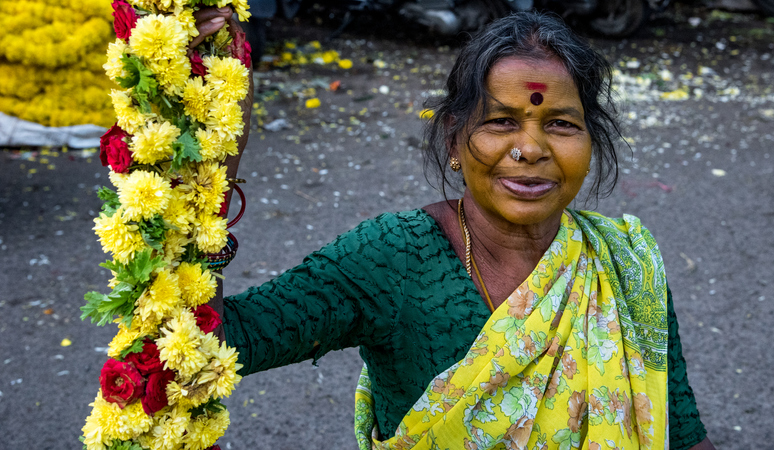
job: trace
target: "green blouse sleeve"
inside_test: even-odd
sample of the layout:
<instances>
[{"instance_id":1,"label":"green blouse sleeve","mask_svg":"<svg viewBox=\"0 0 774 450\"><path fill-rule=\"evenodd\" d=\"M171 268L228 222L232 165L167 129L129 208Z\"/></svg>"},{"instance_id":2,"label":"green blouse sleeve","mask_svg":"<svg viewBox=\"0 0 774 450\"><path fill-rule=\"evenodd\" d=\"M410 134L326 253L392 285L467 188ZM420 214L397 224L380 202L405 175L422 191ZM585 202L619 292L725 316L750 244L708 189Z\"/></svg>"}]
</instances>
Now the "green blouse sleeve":
<instances>
[{"instance_id":1,"label":"green blouse sleeve","mask_svg":"<svg viewBox=\"0 0 774 450\"><path fill-rule=\"evenodd\" d=\"M244 365L239 374L244 375L313 358L317 359L329 351L362 345L367 346L377 345L388 338L395 324L403 295L403 278L406 262L405 250L395 246L404 241L403 230L394 214L383 214L376 218L362 223L354 229L340 236L330 244L305 258L303 263L262 285L224 299L224 321L226 341L239 351L239 363Z\"/></svg>"},{"instance_id":2,"label":"green blouse sleeve","mask_svg":"<svg viewBox=\"0 0 774 450\"><path fill-rule=\"evenodd\" d=\"M706 430L700 419L694 395L687 378L686 363L682 353L682 347L678 332L678 324L673 304L671 293L668 289L667 308L669 338L668 355L668 385L669 407L669 432L670 450L682 450L687 449L701 442L706 436Z\"/></svg>"}]
</instances>

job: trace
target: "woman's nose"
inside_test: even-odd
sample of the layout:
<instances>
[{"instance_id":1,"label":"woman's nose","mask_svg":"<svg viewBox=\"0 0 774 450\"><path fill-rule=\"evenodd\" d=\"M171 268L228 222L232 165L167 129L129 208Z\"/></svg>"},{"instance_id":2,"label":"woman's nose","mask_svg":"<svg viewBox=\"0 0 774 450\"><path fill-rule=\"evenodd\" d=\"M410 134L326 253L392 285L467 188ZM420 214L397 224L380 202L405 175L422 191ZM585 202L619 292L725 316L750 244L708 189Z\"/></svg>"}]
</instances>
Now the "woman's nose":
<instances>
[{"instance_id":1,"label":"woman's nose","mask_svg":"<svg viewBox=\"0 0 774 450\"><path fill-rule=\"evenodd\" d=\"M539 161L548 157L548 153L545 148L545 143L538 138L537 139L527 133L523 133L509 152L509 156L516 161L532 164L539 162Z\"/></svg>"}]
</instances>

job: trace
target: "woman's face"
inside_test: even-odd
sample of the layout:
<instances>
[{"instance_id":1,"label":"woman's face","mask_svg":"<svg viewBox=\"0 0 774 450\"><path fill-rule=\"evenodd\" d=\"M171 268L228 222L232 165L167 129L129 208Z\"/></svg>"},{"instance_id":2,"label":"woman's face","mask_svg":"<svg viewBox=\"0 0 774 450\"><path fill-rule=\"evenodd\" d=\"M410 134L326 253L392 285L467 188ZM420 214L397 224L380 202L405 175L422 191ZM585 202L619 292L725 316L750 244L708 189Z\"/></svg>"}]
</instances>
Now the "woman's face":
<instances>
[{"instance_id":1,"label":"woman's face","mask_svg":"<svg viewBox=\"0 0 774 450\"><path fill-rule=\"evenodd\" d=\"M581 188L591 160L591 139L585 124L583 107L576 86L559 59L535 61L509 57L499 60L490 71L486 86L491 97L487 102L487 111L481 126L471 130L470 137L458 136L451 153L459 158L467 188L478 206L490 221L505 221L504 225L537 225L557 221ZM511 156L515 147L522 153L518 161Z\"/></svg>"}]
</instances>

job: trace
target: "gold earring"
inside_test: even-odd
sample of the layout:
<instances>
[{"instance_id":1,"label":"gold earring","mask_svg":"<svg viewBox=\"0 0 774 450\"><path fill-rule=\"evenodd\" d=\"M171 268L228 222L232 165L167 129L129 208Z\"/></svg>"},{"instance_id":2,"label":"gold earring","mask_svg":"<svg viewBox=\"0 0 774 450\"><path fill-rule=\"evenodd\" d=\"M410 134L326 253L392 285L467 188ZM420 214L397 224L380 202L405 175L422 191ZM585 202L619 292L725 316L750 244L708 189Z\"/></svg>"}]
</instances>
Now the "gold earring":
<instances>
[{"instance_id":1,"label":"gold earring","mask_svg":"<svg viewBox=\"0 0 774 450\"><path fill-rule=\"evenodd\" d=\"M459 160L455 157L451 157L449 163L451 169L455 172L457 172L461 170L461 165Z\"/></svg>"}]
</instances>

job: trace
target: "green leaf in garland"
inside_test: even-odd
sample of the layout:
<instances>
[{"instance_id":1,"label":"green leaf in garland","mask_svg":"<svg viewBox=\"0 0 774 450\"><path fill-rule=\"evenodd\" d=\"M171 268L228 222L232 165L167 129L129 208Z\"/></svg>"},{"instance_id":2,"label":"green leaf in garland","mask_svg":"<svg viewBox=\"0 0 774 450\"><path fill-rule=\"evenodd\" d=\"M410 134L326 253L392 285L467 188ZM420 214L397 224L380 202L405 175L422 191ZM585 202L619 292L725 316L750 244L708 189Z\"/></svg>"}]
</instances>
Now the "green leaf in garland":
<instances>
[{"instance_id":1,"label":"green leaf in garland","mask_svg":"<svg viewBox=\"0 0 774 450\"><path fill-rule=\"evenodd\" d=\"M206 413L217 413L227 409L225 405L222 404L218 398L212 398L204 404L190 410L191 416L192 419Z\"/></svg>"},{"instance_id":2,"label":"green leaf in garland","mask_svg":"<svg viewBox=\"0 0 774 450\"><path fill-rule=\"evenodd\" d=\"M98 197L104 202L102 206L102 212L106 214L110 218L121 205L116 192L107 187L103 186L97 193Z\"/></svg>"},{"instance_id":3,"label":"green leaf in garland","mask_svg":"<svg viewBox=\"0 0 774 450\"><path fill-rule=\"evenodd\" d=\"M99 306L108 296L95 291L91 291L86 293L84 297L87 303L79 309L82 311L81 320L85 320L87 318L91 318L91 323L95 323L99 326L104 326L112 319L112 315L103 313L99 311Z\"/></svg>"},{"instance_id":4,"label":"green leaf in garland","mask_svg":"<svg viewBox=\"0 0 774 450\"><path fill-rule=\"evenodd\" d=\"M82 312L81 320L88 318L99 326L103 326L112 320L114 316L132 316L135 300L140 295L136 291L135 286L125 282L120 282L112 291L111 293L106 295L95 291L89 292L84 297L88 303L80 308Z\"/></svg>"},{"instance_id":5,"label":"green leaf in garland","mask_svg":"<svg viewBox=\"0 0 774 450\"><path fill-rule=\"evenodd\" d=\"M159 92L152 100L157 107L161 116L169 120L174 123L176 118L185 117L183 104L172 98L167 97L163 93ZM177 125L181 130L185 130L185 128Z\"/></svg>"},{"instance_id":6,"label":"green leaf in garland","mask_svg":"<svg viewBox=\"0 0 774 450\"><path fill-rule=\"evenodd\" d=\"M143 450L143 448L140 444L128 441L123 441L118 439L114 439L111 445L106 450Z\"/></svg>"},{"instance_id":7,"label":"green leaf in garland","mask_svg":"<svg viewBox=\"0 0 774 450\"><path fill-rule=\"evenodd\" d=\"M145 336L141 336L135 340L129 347L120 352L120 357L122 361L127 355L133 353L142 353L144 345Z\"/></svg>"},{"instance_id":8,"label":"green leaf in garland","mask_svg":"<svg viewBox=\"0 0 774 450\"><path fill-rule=\"evenodd\" d=\"M152 249L146 249L135 254L135 258L125 266L125 280L120 276L118 277L119 281L126 281L138 286L150 281L150 275L156 268L160 268L164 266L161 256L152 257Z\"/></svg>"},{"instance_id":9,"label":"green leaf in garland","mask_svg":"<svg viewBox=\"0 0 774 450\"><path fill-rule=\"evenodd\" d=\"M189 131L184 131L172 145L174 152L174 156L172 164L173 170L179 170L186 162L198 162L202 160L200 153L200 146L197 140L191 135Z\"/></svg>"},{"instance_id":10,"label":"green leaf in garland","mask_svg":"<svg viewBox=\"0 0 774 450\"><path fill-rule=\"evenodd\" d=\"M139 106L139 110L144 114L152 114L152 107L149 98L148 94L143 92L139 92L135 90L132 94L132 96Z\"/></svg>"},{"instance_id":11,"label":"green leaf in garland","mask_svg":"<svg viewBox=\"0 0 774 450\"><path fill-rule=\"evenodd\" d=\"M139 57L135 55L128 55L124 54L121 58L124 70L128 75L125 77L117 77L116 82L121 86L125 88L135 88L138 93L145 93L152 97L157 95L158 84L153 75L152 71L145 67Z\"/></svg>"},{"instance_id":12,"label":"green leaf in garland","mask_svg":"<svg viewBox=\"0 0 774 450\"><path fill-rule=\"evenodd\" d=\"M202 265L204 271L207 267L208 260L203 257L203 252L199 251L195 244L191 243L185 246L185 250L181 258L181 262L187 262L193 264L197 263Z\"/></svg>"},{"instance_id":13,"label":"green leaf in garland","mask_svg":"<svg viewBox=\"0 0 774 450\"><path fill-rule=\"evenodd\" d=\"M165 239L165 234L168 228L160 215L153 216L153 218L140 222L138 227L143 239L148 246L160 252L163 250L162 245Z\"/></svg>"}]
</instances>

